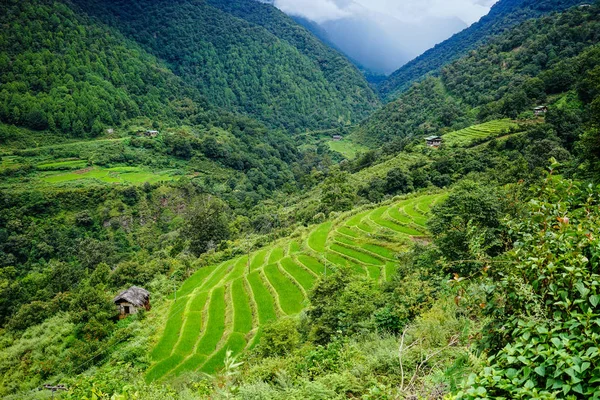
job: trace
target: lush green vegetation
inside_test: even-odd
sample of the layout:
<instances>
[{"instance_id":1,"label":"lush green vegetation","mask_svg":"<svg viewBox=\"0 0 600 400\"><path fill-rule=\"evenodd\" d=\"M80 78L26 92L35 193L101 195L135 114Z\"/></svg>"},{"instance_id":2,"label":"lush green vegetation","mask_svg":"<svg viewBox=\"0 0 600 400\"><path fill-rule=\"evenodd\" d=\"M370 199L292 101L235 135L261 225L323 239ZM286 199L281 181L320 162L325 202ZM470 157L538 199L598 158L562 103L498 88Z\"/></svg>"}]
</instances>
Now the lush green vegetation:
<instances>
[{"instance_id":1,"label":"lush green vegetation","mask_svg":"<svg viewBox=\"0 0 600 400\"><path fill-rule=\"evenodd\" d=\"M452 146L467 146L474 143L486 141L492 138L505 135L511 133L511 129L515 130L519 127L510 120L497 120L473 126L457 131L449 133L443 136L444 144Z\"/></svg>"},{"instance_id":2,"label":"lush green vegetation","mask_svg":"<svg viewBox=\"0 0 600 400\"><path fill-rule=\"evenodd\" d=\"M535 106L552 102L557 99L551 96L574 90L578 86L577 81L586 76L583 72L595 66L598 38L596 34L599 28L596 7L574 8L565 13L529 21L491 40L485 45L444 67L437 76L428 78L413 86L396 100L377 112L357 129L354 136L364 143L376 143L389 142L399 138L437 134L468 127L476 123L502 118L532 117L531 112Z\"/></svg>"},{"instance_id":3,"label":"lush green vegetation","mask_svg":"<svg viewBox=\"0 0 600 400\"><path fill-rule=\"evenodd\" d=\"M379 84L379 90L383 98L392 100L405 91L414 83L423 79L429 74L437 72L446 65L465 55L470 51L487 42L491 41L494 37L531 18L538 18L545 14L563 10L581 4L589 4L584 1L572 0L567 1L561 0L500 0L493 6L488 15L461 32L431 49L399 69L385 80Z\"/></svg>"},{"instance_id":4,"label":"lush green vegetation","mask_svg":"<svg viewBox=\"0 0 600 400\"><path fill-rule=\"evenodd\" d=\"M597 398L598 280L598 173L600 169L600 60L597 41L599 7L592 5L523 24L450 65L437 77L421 83L379 114L381 126L370 142L364 135L377 120L366 121L349 139L382 145L345 160L327 149L331 131L310 132L291 139L250 120L206 108L206 120L168 116L130 118L100 138L65 138L69 132L37 131L2 123L0 203L0 396L17 399L49 398L36 388L45 383L66 383L69 389L61 399L116 399L265 398L269 399L502 398ZM133 284L150 290L153 309L119 320L111 298ZM71 182L47 182L44 178L104 173L116 183L82 178ZM214 1L206 4L228 17L246 9ZM428 149L420 134L444 135L447 145ZM289 29L259 18L252 21L271 33ZM142 48L105 26L107 35L143 53ZM98 26L77 10L70 26ZM532 105L549 104L546 116L533 116ZM155 137L138 136L156 122L161 132ZM51 10L61 3L38 3ZM154 176L170 176L172 180L153 181ZM32 9L11 3L10 10Z\"/></svg>"},{"instance_id":5,"label":"lush green vegetation","mask_svg":"<svg viewBox=\"0 0 600 400\"><path fill-rule=\"evenodd\" d=\"M274 127L282 127L292 132L312 128L329 127L358 121L378 105L378 100L358 70L337 52L326 47L306 30L272 7L250 0L222 1L187 1L165 2L151 0L106 2L79 0L75 3L88 13L115 27L142 46L145 50L166 62L176 74L195 87L213 104L226 109L251 115Z\"/></svg>"},{"instance_id":6,"label":"lush green vegetation","mask_svg":"<svg viewBox=\"0 0 600 400\"><path fill-rule=\"evenodd\" d=\"M327 273L323 265L328 265L331 272L350 263L358 267L363 275L367 275L366 266L372 279L392 278L383 267L386 261L395 262L399 243L403 243L408 236L385 227L383 211L391 209L403 209L405 204L422 203L426 211L443 197L438 195L429 195L368 211L362 218L366 221L374 214L378 215L379 224L373 230L379 232L380 238L375 241L346 223L350 216L342 217L336 224L336 229L332 229L332 222L319 226L307 234L297 253L284 252L290 245L280 243L266 250L270 255L267 260L265 249L249 255L255 264L250 273L247 267L247 256L225 262L207 272L206 268L201 269L189 279L179 292L175 304L184 302L178 309L172 306L163 335L152 353L156 364L149 371L147 377L149 381L163 378L169 374L178 374L199 369L214 373L217 367L223 365L229 341L233 340L236 345L230 348L234 355L240 353L252 339L239 346L239 339L231 339L235 333L256 335L259 329L277 317L273 310L279 310L284 315L296 315L303 309L306 297L317 282L317 278ZM211 294L211 302L207 312L208 322L200 329L196 329L207 292ZM224 287L230 287L232 299L231 311L225 313L222 301ZM337 231L353 232L356 240L343 245L335 243L342 236ZM327 251L340 255L332 266L325 258ZM193 297L184 297L191 289L187 282L194 282ZM220 349L214 347L225 331L225 336L221 341L225 345ZM246 298L244 279L247 279L251 290ZM414 223L412 217L408 216L407 226ZM410 231L422 236L427 234L423 231ZM320 242L317 249L312 248L317 238ZM195 358L194 353L206 356L199 359ZM169 349L177 342L172 354ZM256 265L257 260L263 260L261 265ZM419 213L418 218L424 218L424 214ZM181 307L186 310L182 315Z\"/></svg>"}]
</instances>

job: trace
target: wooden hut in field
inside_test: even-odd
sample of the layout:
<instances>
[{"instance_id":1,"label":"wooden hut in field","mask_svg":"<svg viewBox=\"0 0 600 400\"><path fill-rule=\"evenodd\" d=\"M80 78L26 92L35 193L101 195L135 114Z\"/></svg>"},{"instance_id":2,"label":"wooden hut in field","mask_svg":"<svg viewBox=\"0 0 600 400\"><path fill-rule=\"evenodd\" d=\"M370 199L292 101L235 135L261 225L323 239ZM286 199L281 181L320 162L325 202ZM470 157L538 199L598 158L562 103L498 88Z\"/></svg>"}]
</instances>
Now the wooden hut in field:
<instances>
[{"instance_id":1,"label":"wooden hut in field","mask_svg":"<svg viewBox=\"0 0 600 400\"><path fill-rule=\"evenodd\" d=\"M119 312L119 319L124 318L130 315L135 314L141 309L150 310L150 293L146 290L142 288L134 286L118 294L113 300Z\"/></svg>"}]
</instances>

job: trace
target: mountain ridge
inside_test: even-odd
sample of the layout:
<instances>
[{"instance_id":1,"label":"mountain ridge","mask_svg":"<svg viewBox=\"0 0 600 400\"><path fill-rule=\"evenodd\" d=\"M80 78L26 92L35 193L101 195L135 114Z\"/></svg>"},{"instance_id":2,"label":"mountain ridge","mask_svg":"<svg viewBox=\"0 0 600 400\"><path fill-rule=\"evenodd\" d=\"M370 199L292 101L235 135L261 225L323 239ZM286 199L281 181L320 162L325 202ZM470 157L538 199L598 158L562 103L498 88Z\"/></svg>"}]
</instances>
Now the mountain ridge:
<instances>
[{"instance_id":1,"label":"mountain ridge","mask_svg":"<svg viewBox=\"0 0 600 400\"><path fill-rule=\"evenodd\" d=\"M455 60L477 46L528 19L535 18L554 11L560 11L576 5L586 4L586 1L576 0L545 0L541 1L527 0L501 0L493 6L488 14L469 27L434 47L408 63L393 73L383 82L378 87L379 92L383 99L387 101L393 100L400 93L407 90L413 83L422 79L427 75L436 72L445 65Z\"/></svg>"}]
</instances>

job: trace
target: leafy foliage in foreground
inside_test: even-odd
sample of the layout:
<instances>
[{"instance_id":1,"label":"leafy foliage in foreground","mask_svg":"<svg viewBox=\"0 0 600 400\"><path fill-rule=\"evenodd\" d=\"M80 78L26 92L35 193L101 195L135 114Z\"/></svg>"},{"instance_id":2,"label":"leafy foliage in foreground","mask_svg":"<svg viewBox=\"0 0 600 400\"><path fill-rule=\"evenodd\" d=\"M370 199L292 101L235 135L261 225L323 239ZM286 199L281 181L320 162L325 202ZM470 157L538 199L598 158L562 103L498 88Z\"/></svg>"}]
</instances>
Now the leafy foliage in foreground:
<instances>
[{"instance_id":1,"label":"leafy foliage in foreground","mask_svg":"<svg viewBox=\"0 0 600 400\"><path fill-rule=\"evenodd\" d=\"M530 202L522 218L514 220L508 225L515 236L515 248L505 258L511 262L492 275L499 278L489 289L489 309L493 318L484 342L490 344L488 366L479 375L471 377L459 399L507 398L514 399L583 399L600 398L600 372L598 342L600 331L600 293L598 287L600 250L600 224L598 188L578 184L550 176Z\"/></svg>"}]
</instances>

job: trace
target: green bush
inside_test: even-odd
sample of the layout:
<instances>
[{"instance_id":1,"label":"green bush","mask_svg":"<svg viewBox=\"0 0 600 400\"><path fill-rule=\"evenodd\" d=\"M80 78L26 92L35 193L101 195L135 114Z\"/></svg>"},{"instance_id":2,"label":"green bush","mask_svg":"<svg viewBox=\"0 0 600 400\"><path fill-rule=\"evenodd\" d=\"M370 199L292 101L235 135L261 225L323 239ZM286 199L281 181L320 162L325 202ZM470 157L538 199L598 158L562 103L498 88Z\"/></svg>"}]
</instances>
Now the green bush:
<instances>
[{"instance_id":1,"label":"green bush","mask_svg":"<svg viewBox=\"0 0 600 400\"><path fill-rule=\"evenodd\" d=\"M600 274L600 216L597 211L600 204L600 188L576 184L550 175L531 201L523 218L513 219L508 226L517 236L514 250L508 255L508 266L500 269L497 275L499 280L490 296L488 307L494 319L488 330L485 342L489 349L488 366L480 373L471 377L457 398L462 399L496 398L501 399L583 399L600 398L600 372L598 342L600 331L600 292L599 288Z\"/></svg>"}]
</instances>

